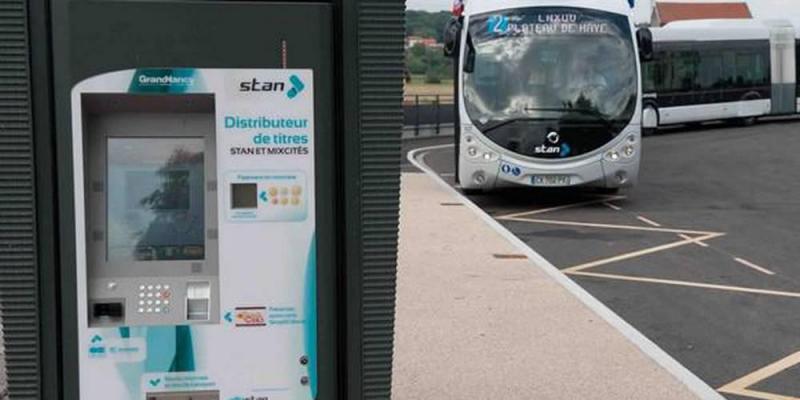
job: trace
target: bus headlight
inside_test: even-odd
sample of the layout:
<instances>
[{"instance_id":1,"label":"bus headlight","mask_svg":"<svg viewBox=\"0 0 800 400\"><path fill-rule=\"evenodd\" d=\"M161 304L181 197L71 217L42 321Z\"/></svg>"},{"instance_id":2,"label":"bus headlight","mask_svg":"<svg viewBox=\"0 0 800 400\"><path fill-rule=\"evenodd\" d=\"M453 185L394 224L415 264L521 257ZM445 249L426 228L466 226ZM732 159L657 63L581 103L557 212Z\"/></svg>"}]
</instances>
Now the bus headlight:
<instances>
[{"instance_id":1,"label":"bus headlight","mask_svg":"<svg viewBox=\"0 0 800 400\"><path fill-rule=\"evenodd\" d=\"M634 146L630 144L623 147L623 154L626 158L630 158L634 156L636 151Z\"/></svg>"},{"instance_id":2,"label":"bus headlight","mask_svg":"<svg viewBox=\"0 0 800 400\"><path fill-rule=\"evenodd\" d=\"M467 150L467 154L471 157L476 157L478 154L478 149L475 147L469 147Z\"/></svg>"},{"instance_id":3,"label":"bus headlight","mask_svg":"<svg viewBox=\"0 0 800 400\"><path fill-rule=\"evenodd\" d=\"M471 136L465 136L465 142L468 144L472 144L474 142L474 138Z\"/></svg>"},{"instance_id":4,"label":"bus headlight","mask_svg":"<svg viewBox=\"0 0 800 400\"><path fill-rule=\"evenodd\" d=\"M620 159L620 155L618 151L614 150L613 151L609 151L606 155L606 158L611 161L617 161Z\"/></svg>"}]
</instances>

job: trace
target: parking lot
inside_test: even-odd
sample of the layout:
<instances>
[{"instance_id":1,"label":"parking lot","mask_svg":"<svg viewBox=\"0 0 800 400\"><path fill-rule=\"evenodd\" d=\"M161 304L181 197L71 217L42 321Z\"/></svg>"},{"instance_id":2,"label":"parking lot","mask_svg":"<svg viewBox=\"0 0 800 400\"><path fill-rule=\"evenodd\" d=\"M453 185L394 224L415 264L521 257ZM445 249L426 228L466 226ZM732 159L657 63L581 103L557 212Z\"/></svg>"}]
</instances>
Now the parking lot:
<instances>
[{"instance_id":1,"label":"parking lot","mask_svg":"<svg viewBox=\"0 0 800 400\"><path fill-rule=\"evenodd\" d=\"M800 120L776 120L749 127L710 126L691 129L672 129L644 140L644 153L639 186L614 196L584 191L516 189L472 196L468 198L695 374L730 399L800 399L800 205ZM452 184L453 180L453 148L449 138L409 141L407 151L414 149L415 159Z\"/></svg>"}]
</instances>

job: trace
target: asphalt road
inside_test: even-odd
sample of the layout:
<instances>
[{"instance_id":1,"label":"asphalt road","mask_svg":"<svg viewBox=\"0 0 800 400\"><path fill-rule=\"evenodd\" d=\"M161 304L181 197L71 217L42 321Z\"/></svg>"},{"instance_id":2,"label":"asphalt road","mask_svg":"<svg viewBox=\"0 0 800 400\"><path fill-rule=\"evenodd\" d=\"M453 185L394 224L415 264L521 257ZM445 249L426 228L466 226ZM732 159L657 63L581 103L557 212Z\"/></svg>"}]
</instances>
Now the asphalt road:
<instances>
[{"instance_id":1,"label":"asphalt road","mask_svg":"<svg viewBox=\"0 0 800 400\"><path fill-rule=\"evenodd\" d=\"M591 192L520 189L470 196L471 200L703 380L730 399L777 399L800 398L800 120L765 121L752 127L729 127L721 125L692 129L676 129L645 139L640 184L614 198ZM424 162L447 181L453 183L453 148L443 147L419 153ZM447 144L452 139L436 138L407 142L407 149Z\"/></svg>"}]
</instances>

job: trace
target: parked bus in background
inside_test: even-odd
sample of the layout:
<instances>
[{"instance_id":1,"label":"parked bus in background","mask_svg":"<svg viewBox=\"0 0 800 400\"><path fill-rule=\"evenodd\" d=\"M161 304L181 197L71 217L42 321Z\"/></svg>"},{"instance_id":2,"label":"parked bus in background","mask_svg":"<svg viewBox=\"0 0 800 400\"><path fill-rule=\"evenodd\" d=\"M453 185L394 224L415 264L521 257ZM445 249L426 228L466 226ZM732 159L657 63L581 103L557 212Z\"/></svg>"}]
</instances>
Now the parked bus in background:
<instances>
[{"instance_id":1,"label":"parked bus in background","mask_svg":"<svg viewBox=\"0 0 800 400\"><path fill-rule=\"evenodd\" d=\"M446 30L445 51L456 59L456 103L458 118L456 125L456 178L465 191L484 190L519 185L542 187L596 187L613 191L634 185L637 181L641 148L641 94L639 52L646 56L651 52L648 30L636 31L631 18L631 9L627 0L568 0L559 2L530 0L471 0L464 5L462 15L451 21Z\"/></svg>"},{"instance_id":2,"label":"parked bus in background","mask_svg":"<svg viewBox=\"0 0 800 400\"><path fill-rule=\"evenodd\" d=\"M643 64L643 89L644 95L643 128L646 132L652 132L659 126L719 120L728 120L750 125L760 116L793 114L798 112L797 87L797 69L796 32L791 23L784 21L729 20L673 21L663 27L652 29L654 52L653 60Z\"/></svg>"}]
</instances>

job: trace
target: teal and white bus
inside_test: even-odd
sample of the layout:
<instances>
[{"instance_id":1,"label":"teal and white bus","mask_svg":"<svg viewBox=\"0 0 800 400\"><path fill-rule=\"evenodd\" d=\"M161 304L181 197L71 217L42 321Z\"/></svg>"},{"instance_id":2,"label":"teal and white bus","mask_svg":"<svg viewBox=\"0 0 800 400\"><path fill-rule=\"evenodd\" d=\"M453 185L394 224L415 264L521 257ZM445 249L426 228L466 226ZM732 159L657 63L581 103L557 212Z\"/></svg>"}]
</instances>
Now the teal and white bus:
<instances>
[{"instance_id":1,"label":"teal and white bus","mask_svg":"<svg viewBox=\"0 0 800 400\"><path fill-rule=\"evenodd\" d=\"M642 102L640 54L646 59L652 52L651 37L647 29L637 31L633 23L630 5L626 0L575 0L557 1L515 0L473 0L466 3L446 29L445 52L456 59L456 178L464 191L487 190L506 186L523 185L541 187L594 187L614 191L637 183L641 151L641 120Z\"/></svg>"}]
</instances>

